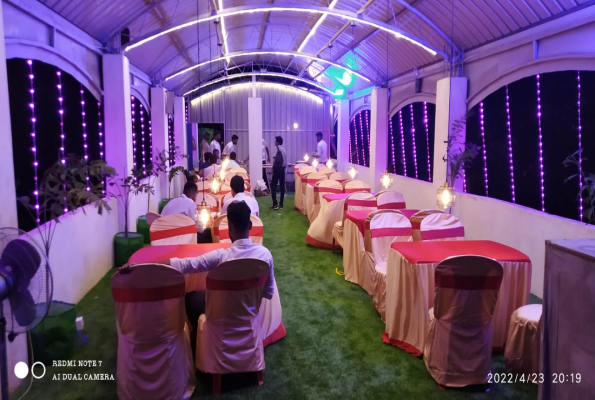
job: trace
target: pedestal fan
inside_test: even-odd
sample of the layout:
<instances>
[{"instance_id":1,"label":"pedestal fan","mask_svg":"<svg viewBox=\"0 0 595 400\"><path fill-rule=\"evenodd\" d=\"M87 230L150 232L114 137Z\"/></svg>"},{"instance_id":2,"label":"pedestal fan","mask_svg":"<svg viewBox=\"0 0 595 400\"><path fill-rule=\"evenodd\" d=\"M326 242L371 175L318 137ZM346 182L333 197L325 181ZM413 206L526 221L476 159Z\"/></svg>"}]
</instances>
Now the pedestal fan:
<instances>
[{"instance_id":1,"label":"pedestal fan","mask_svg":"<svg viewBox=\"0 0 595 400\"><path fill-rule=\"evenodd\" d=\"M18 334L24 333L32 329L41 322L48 312L52 297L53 285L51 272L47 258L38 244L29 236L25 232L15 228L0 228L0 374L1 400L8 400L8 380L6 338L12 343Z\"/></svg>"}]
</instances>

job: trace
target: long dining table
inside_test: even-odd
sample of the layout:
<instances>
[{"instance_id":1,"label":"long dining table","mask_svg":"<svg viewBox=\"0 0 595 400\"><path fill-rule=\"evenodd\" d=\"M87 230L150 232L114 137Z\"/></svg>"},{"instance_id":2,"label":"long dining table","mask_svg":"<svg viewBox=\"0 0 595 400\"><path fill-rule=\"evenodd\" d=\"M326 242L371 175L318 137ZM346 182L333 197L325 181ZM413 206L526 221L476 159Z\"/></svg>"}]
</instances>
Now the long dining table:
<instances>
[{"instance_id":1,"label":"long dining table","mask_svg":"<svg viewBox=\"0 0 595 400\"><path fill-rule=\"evenodd\" d=\"M231 247L231 243L210 243L206 244L188 244L153 246L147 246L140 249L133 254L130 258L128 262L132 264L147 263L153 263L174 258L187 258L200 256L217 249L226 249ZM286 333L285 328L282 322L282 310L278 290L275 282L274 293L271 300L263 298L260 309L261 332L264 346L271 344L285 337ZM185 274L186 292L206 290L206 279L208 272Z\"/></svg>"},{"instance_id":2,"label":"long dining table","mask_svg":"<svg viewBox=\"0 0 595 400\"><path fill-rule=\"evenodd\" d=\"M529 303L532 268L530 258L514 248L496 242L483 240L471 240L469 241L435 241L413 242L396 242L391 245L387 266L386 311L386 329L383 335L384 342L399 347L412 354L418 356L422 354L429 327L429 311L434 305L434 275L437 265L446 258L463 255L479 255L497 260L503 266L503 277L493 317L493 348L500 351L505 347L511 314L520 307Z\"/></svg>"}]
</instances>

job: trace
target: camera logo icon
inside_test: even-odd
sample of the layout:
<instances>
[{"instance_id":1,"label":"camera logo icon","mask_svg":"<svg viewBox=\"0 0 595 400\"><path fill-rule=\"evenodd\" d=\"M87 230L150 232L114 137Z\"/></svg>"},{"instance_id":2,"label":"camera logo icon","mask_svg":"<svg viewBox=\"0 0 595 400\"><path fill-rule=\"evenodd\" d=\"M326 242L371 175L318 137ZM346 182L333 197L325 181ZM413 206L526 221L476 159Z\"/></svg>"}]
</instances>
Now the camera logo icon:
<instances>
[{"instance_id":1,"label":"camera logo icon","mask_svg":"<svg viewBox=\"0 0 595 400\"><path fill-rule=\"evenodd\" d=\"M38 379L42 379L46 373L46 369L45 365L41 362L37 361L32 366L30 370L32 377ZM15 376L20 379L23 379L27 377L29 373L29 368L27 363L21 361L16 364L14 370ZM43 368L43 373L36 375L34 372L34 368L39 365Z\"/></svg>"}]
</instances>

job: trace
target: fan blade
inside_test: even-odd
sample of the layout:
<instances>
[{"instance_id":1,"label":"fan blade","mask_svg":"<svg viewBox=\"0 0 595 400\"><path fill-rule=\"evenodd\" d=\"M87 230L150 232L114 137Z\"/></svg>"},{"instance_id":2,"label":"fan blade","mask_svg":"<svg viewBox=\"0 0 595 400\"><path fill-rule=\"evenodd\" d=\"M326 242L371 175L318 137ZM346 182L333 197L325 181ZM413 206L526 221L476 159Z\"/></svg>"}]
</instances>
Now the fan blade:
<instances>
[{"instance_id":1,"label":"fan blade","mask_svg":"<svg viewBox=\"0 0 595 400\"><path fill-rule=\"evenodd\" d=\"M12 267L12 273L15 278L17 286L24 289L28 287L30 281L35 275L41 264L41 257L36 248L30 243L21 239L16 239L9 242L2 254L2 261L7 265Z\"/></svg>"},{"instance_id":2,"label":"fan blade","mask_svg":"<svg viewBox=\"0 0 595 400\"><path fill-rule=\"evenodd\" d=\"M9 299L13 313L18 324L23 327L27 327L35 321L37 315L36 310L36 305L30 292L27 289L15 292L10 295Z\"/></svg>"}]
</instances>

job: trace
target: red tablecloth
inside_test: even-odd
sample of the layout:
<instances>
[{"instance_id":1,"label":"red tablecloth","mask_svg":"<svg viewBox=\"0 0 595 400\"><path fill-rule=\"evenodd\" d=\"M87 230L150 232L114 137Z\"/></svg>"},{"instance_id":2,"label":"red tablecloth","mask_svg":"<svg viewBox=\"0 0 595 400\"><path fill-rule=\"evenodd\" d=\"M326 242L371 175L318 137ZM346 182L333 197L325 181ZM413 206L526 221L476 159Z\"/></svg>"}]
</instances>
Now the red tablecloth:
<instances>
[{"instance_id":1,"label":"red tablecloth","mask_svg":"<svg viewBox=\"0 0 595 400\"><path fill-rule=\"evenodd\" d=\"M196 257L217 249L225 249L230 247L232 243L211 243L209 244L194 244L174 245L152 246L147 246L137 251L130 257L129 262L134 264L143 263L148 263L157 262L174 258L183 258ZM186 292L188 292L206 289L206 280L207 272L190 274L185 275L186 285Z\"/></svg>"},{"instance_id":2,"label":"red tablecloth","mask_svg":"<svg viewBox=\"0 0 595 400\"><path fill-rule=\"evenodd\" d=\"M322 197L327 201L330 202L338 200L344 200L352 193L340 193L338 194L327 194Z\"/></svg>"},{"instance_id":3,"label":"red tablecloth","mask_svg":"<svg viewBox=\"0 0 595 400\"><path fill-rule=\"evenodd\" d=\"M463 255L476 255L488 257L500 261L530 262L529 257L517 250L506 245L491 241L439 241L417 242L396 242L391 245L392 248L400 253L411 263L438 263L448 257Z\"/></svg>"},{"instance_id":4,"label":"red tablecloth","mask_svg":"<svg viewBox=\"0 0 595 400\"><path fill-rule=\"evenodd\" d=\"M346 212L346 218L356 224L362 236L364 235L366 218L375 210L369 209L365 209L361 210L352 210Z\"/></svg>"},{"instance_id":5,"label":"red tablecloth","mask_svg":"<svg viewBox=\"0 0 595 400\"><path fill-rule=\"evenodd\" d=\"M401 209L397 210L399 211L405 215L408 219L411 219L412 216L418 212L419 212L419 210L413 209Z\"/></svg>"}]
</instances>

